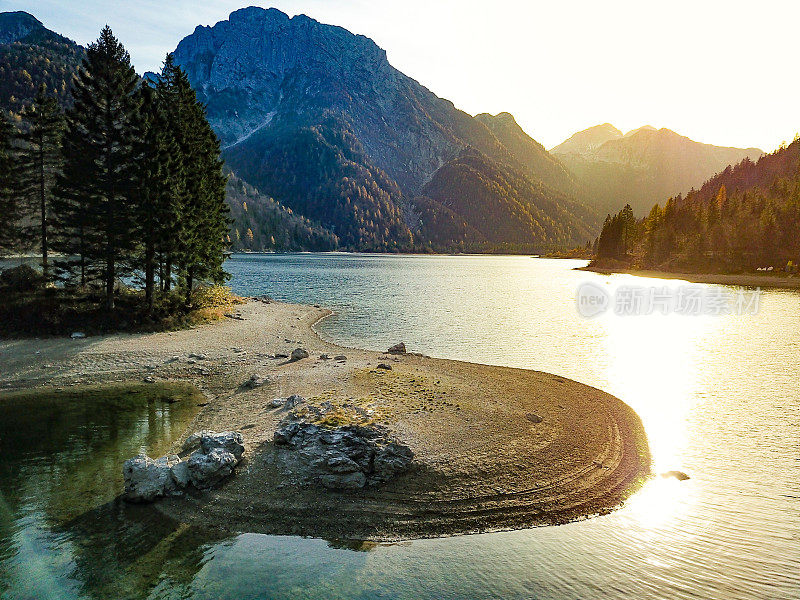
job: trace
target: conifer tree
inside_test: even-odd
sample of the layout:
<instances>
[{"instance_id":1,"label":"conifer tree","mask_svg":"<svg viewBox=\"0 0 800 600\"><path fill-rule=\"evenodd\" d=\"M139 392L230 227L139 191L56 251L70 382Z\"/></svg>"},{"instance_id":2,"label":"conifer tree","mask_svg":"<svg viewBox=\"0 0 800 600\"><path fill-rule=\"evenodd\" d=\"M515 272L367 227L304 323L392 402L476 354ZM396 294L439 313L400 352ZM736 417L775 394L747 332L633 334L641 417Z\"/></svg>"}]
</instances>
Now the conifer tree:
<instances>
[{"instance_id":1,"label":"conifer tree","mask_svg":"<svg viewBox=\"0 0 800 600\"><path fill-rule=\"evenodd\" d=\"M49 246L49 215L56 173L60 169L61 159L61 138L63 131L63 117L56 98L47 94L44 84L39 89L33 103L22 110L21 115L25 128L20 135L20 147L18 153L19 191L30 213L35 215L35 224L26 233L38 239L40 249L42 256L42 273L47 278L49 274L48 256Z\"/></svg>"},{"instance_id":2,"label":"conifer tree","mask_svg":"<svg viewBox=\"0 0 800 600\"><path fill-rule=\"evenodd\" d=\"M144 275L146 301L151 312L154 304L156 266L163 258L174 254L175 236L180 224L183 184L179 149L172 134L166 102L160 96L158 91L145 82L141 86L142 103L138 121L139 131L138 135L136 167L135 206L139 231L136 237L141 241L135 265Z\"/></svg>"},{"instance_id":3,"label":"conifer tree","mask_svg":"<svg viewBox=\"0 0 800 600\"><path fill-rule=\"evenodd\" d=\"M13 143L15 132L14 128L9 122L4 115L0 114L0 253L6 252L15 247L19 239L18 223L19 213L19 205L18 201L14 151Z\"/></svg>"},{"instance_id":4,"label":"conifer tree","mask_svg":"<svg viewBox=\"0 0 800 600\"><path fill-rule=\"evenodd\" d=\"M181 122L183 111L181 107L181 100L176 83L180 70L175 66L173 55L168 53L156 86L156 98L161 118L165 120L162 125L165 133L164 142L168 147L167 153L171 159L167 175L170 182L170 201L161 205L162 236L158 245L159 276L162 292L169 292L173 282L173 268L177 263L181 245L179 240L187 192L185 170L185 164L187 153L181 144L186 141Z\"/></svg>"},{"instance_id":5,"label":"conifer tree","mask_svg":"<svg viewBox=\"0 0 800 600\"><path fill-rule=\"evenodd\" d=\"M64 140L64 160L63 173L58 179L57 187L59 216L59 250L67 254L78 252L80 257L81 283L85 284L89 275L96 269L104 285L106 309L114 309L114 286L117 277L123 274L134 245L134 218L133 185L135 161L136 121L140 96L137 92L139 79L132 66L127 52L106 25L97 41L89 46L83 64L74 81L73 90L74 106L67 112L67 129Z\"/></svg>"},{"instance_id":6,"label":"conifer tree","mask_svg":"<svg viewBox=\"0 0 800 600\"><path fill-rule=\"evenodd\" d=\"M179 234L178 264L187 306L191 300L191 294L196 282L203 281L223 282L227 278L222 266L227 255L229 219L225 196L226 178L223 174L219 140L208 123L204 106L198 101L186 75L168 55L162 79L166 88L172 112L171 120L175 139L182 152L182 173L185 193L182 207Z\"/></svg>"}]
</instances>

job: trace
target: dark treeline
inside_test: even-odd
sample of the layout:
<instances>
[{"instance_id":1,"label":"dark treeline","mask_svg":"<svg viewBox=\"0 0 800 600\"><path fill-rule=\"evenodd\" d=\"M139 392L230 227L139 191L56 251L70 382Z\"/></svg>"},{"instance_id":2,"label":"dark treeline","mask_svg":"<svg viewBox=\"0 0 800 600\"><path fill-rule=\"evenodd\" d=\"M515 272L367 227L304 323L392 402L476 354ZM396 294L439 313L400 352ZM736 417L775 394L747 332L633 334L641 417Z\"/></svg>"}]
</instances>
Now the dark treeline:
<instances>
[{"instance_id":1,"label":"dark treeline","mask_svg":"<svg viewBox=\"0 0 800 600\"><path fill-rule=\"evenodd\" d=\"M635 267L680 270L733 272L767 268L793 270L800 261L800 139L792 144L760 159L755 163L747 159L735 167L730 167L684 197L670 198L663 207L655 205L646 218L636 220L629 205L616 215L607 217L597 244L598 260L622 260Z\"/></svg>"},{"instance_id":2,"label":"dark treeline","mask_svg":"<svg viewBox=\"0 0 800 600\"><path fill-rule=\"evenodd\" d=\"M42 86L33 102L21 110L18 129L4 117L0 122L0 250L32 245L42 251L42 272L46 279L62 281L67 287L103 290L105 308L113 310L119 278L134 276L141 282L150 311L157 296L180 291L188 306L193 288L200 282L221 283L227 277L221 268L227 252L229 221L219 143L184 72L168 56L158 81L142 81L133 69L128 53L107 26L97 41L89 46L71 88L72 105L62 114L58 100Z\"/></svg>"}]
</instances>

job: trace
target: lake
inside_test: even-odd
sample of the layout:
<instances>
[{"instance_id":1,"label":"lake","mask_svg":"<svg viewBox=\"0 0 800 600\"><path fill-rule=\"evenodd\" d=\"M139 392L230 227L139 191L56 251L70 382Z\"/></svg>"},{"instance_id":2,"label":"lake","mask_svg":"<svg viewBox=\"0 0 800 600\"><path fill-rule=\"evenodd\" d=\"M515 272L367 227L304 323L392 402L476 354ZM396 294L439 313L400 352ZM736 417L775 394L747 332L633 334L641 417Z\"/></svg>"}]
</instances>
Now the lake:
<instances>
[{"instance_id":1,"label":"lake","mask_svg":"<svg viewBox=\"0 0 800 600\"><path fill-rule=\"evenodd\" d=\"M628 276L604 276L573 270L586 262L524 258L519 256L235 255L227 264L236 293L329 306L336 314L317 325L321 336L343 345L382 349L403 340L410 350L438 357L542 370L572 378L617 395L639 412L648 434L656 472L679 470L691 475L687 481L656 477L613 514L562 526L354 548L334 541L248 534L222 539L169 522L151 523L135 510L110 501L77 515L52 514L58 487L35 484L84 467L74 459L82 435L63 435L8 461L25 466L3 470L0 490L7 496L17 489L45 490L24 502L4 500L0 530L0 588L3 598L131 597L136 598L391 598L404 599L481 598L743 598L797 599L800 586L800 293L780 290L763 292L757 314L686 315L680 314L615 315L613 309L591 320L581 317L575 305L578 288L589 281L612 296L632 286L665 288L676 295L685 283ZM132 446L144 445L145 430L131 426L117 429L109 451L123 462ZM106 431L109 416L101 412L64 425L84 431ZM84 477L72 494L96 495L92 477ZM713 286L695 286L704 293L734 292Z\"/></svg>"}]
</instances>

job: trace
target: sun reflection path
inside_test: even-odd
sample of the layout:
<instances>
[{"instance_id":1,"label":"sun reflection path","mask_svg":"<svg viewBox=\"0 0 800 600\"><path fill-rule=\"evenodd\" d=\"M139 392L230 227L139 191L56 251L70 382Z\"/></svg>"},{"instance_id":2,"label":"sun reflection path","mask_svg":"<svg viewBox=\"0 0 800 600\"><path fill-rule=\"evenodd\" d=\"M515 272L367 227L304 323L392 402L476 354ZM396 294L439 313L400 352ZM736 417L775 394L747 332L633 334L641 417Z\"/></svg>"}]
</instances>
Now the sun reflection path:
<instances>
[{"instance_id":1,"label":"sun reflection path","mask_svg":"<svg viewBox=\"0 0 800 600\"><path fill-rule=\"evenodd\" d=\"M686 470L684 458L691 441L689 427L690 413L707 393L701 389L700 364L702 342L724 327L725 316L690 316L658 313L639 316L619 316L609 312L598 319L605 331L608 391L630 405L642 419L647 435L653 462L653 470L656 474L671 470ZM643 525L656 527L666 519L674 516L679 506L686 508L685 486L674 480L656 477L638 494L628 502L632 517L643 520ZM612 280L610 292L620 285L641 284L641 279L621 276ZM667 280L654 280L647 285L677 287L686 283Z\"/></svg>"}]
</instances>

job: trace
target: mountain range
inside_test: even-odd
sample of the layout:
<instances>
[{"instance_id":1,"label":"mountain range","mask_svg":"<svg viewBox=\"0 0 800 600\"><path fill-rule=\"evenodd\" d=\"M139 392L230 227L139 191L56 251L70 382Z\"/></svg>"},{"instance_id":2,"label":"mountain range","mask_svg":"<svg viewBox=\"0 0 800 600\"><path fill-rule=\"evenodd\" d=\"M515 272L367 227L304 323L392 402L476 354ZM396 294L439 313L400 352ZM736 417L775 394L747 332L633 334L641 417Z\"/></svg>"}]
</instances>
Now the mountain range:
<instances>
[{"instance_id":1,"label":"mountain range","mask_svg":"<svg viewBox=\"0 0 800 600\"><path fill-rule=\"evenodd\" d=\"M764 152L757 148L740 149L699 143L665 128L657 129L648 125L624 134L611 124L605 123L577 133L549 152L556 157L572 172L582 187L592 199L592 205L602 212L614 212L627 203L640 215L646 214L654 205L678 194L685 194L728 166L737 164L746 158L756 161Z\"/></svg>"},{"instance_id":2,"label":"mountain range","mask_svg":"<svg viewBox=\"0 0 800 600\"><path fill-rule=\"evenodd\" d=\"M466 238L448 239L444 231L430 231L437 219L421 221L422 213L451 210L468 226L473 249L486 249L505 244L522 244L535 250L555 245L583 243L592 237L598 216L575 202L576 183L568 170L521 130L510 114L470 116L390 65L384 52L372 40L300 15L292 18L277 10L251 7L231 13L230 18L211 27L199 27L179 44L173 55L208 108L209 120L222 139L225 161L239 176L282 203L336 233L346 247L381 250L457 245ZM497 194L484 194L480 211L467 211L460 203L442 204L443 198L425 188L441 169L461 174L456 189L474 189L504 173L510 204ZM466 170L455 165L466 149L482 158ZM505 239L486 223L507 222L515 238ZM556 218L546 207L559 206L559 235L545 221ZM538 196L531 195L531 184L538 188Z\"/></svg>"},{"instance_id":3,"label":"mountain range","mask_svg":"<svg viewBox=\"0 0 800 600\"><path fill-rule=\"evenodd\" d=\"M626 135L607 123L576 134L550 152L524 132L510 113L469 115L389 64L386 52L368 38L300 15L291 18L278 10L252 7L238 10L212 27L201 26L179 43L173 54L207 108L209 121L222 142L223 156L232 175L227 197L234 219L231 236L234 249L339 249L389 251L427 251L535 252L585 244L597 235L602 215L630 202L638 211L703 182L715 173L746 156L759 157L761 151L721 148L697 143L665 129L642 128ZM69 105L69 81L84 53L83 48L46 28L30 14L0 13L0 108L13 114L32 97L41 81L56 91L63 106Z\"/></svg>"}]
</instances>

